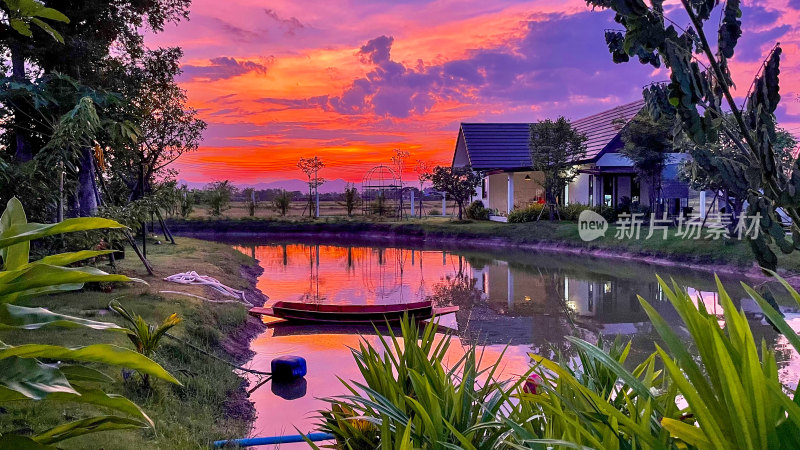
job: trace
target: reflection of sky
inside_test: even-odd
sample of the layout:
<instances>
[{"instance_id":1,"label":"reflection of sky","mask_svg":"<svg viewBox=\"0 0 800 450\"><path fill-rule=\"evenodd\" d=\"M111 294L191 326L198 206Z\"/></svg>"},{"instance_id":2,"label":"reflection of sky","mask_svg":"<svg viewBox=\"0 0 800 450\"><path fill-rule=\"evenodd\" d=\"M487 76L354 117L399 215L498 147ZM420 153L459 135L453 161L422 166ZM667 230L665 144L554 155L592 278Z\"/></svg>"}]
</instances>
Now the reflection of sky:
<instances>
[{"instance_id":1,"label":"reflection of sky","mask_svg":"<svg viewBox=\"0 0 800 450\"><path fill-rule=\"evenodd\" d=\"M335 304L384 304L405 303L424 298L431 293L431 286L446 276L458 273L459 257L438 251L426 251L391 248L385 249L320 245L291 244L289 245L261 246L255 248L255 255L264 269L264 274L259 278L258 287L269 296L271 301L308 301ZM252 249L239 248L245 253L252 254ZM462 258L463 267L468 267Z\"/></svg>"},{"instance_id":2,"label":"reflection of sky","mask_svg":"<svg viewBox=\"0 0 800 450\"><path fill-rule=\"evenodd\" d=\"M528 351L534 351L550 358L556 351L575 361L575 353L565 336L576 335L593 343L600 335L610 339L619 334L633 342L629 363L636 366L653 351L658 338L637 298L640 293L682 335L679 319L652 276L628 266L615 266L613 270L582 258L556 260L549 255L528 254L522 260L510 257L514 264L484 255L484 263L471 267L466 256L433 250L356 247L308 244L287 244L237 248L246 254L255 256L264 269L257 286L274 301L323 301L327 303L369 304L411 302L431 296L444 296L459 302L463 291L451 290L459 272L476 279L476 296L466 296L457 317L459 338L454 339L448 363L452 364L462 355L461 342L486 345L485 364L495 361L507 344L511 344L502 359L505 376L523 373L528 369ZM300 355L308 360L307 394L301 399L289 401L275 395L268 385L260 388L250 396L259 413L252 435L292 434L296 425L301 431L309 431L315 422L315 411L325 406L318 398L344 394L344 389L336 377L348 380L360 378L348 347L358 346L359 338L356 334L319 334L298 335L270 329L254 341L252 348L256 354L251 366L265 370L274 356L286 354ZM788 385L796 384L800 373L800 360L785 338L776 334L762 319L762 315L752 301L742 300L743 294L735 289L737 283L725 282L735 304L745 310L757 341L766 340L768 347L775 349L782 381ZM687 291L696 304L701 303L724 324L720 302L711 277L681 278L685 271L658 270L666 278L675 277L680 285L693 284ZM800 331L800 315L787 309L787 320L795 330ZM377 343L377 337L365 336L368 342Z\"/></svg>"},{"instance_id":3,"label":"reflection of sky","mask_svg":"<svg viewBox=\"0 0 800 450\"><path fill-rule=\"evenodd\" d=\"M337 376L347 381L363 382L348 347L358 348L360 336L343 334L339 335L286 336L276 337L269 330L254 340L251 347L256 354L249 367L268 371L272 359L280 355L290 354L303 356L307 360L308 368L306 395L298 400L286 400L274 394L268 384L251 393L250 399L256 406L258 413L252 432L252 436L268 436L286 434L296 434L294 427L305 433L313 430L318 421L316 411L325 408L326 404L321 398L346 394L345 389ZM528 364L528 348L524 346L514 346L507 349L502 358L500 378L510 378L525 372ZM458 338L453 338L448 355L443 364L452 368L465 353ZM480 366L484 368L497 361L506 346L500 345L487 346ZM366 341L375 346L381 345L376 336L365 336ZM297 448L308 448L303 444Z\"/></svg>"}]
</instances>

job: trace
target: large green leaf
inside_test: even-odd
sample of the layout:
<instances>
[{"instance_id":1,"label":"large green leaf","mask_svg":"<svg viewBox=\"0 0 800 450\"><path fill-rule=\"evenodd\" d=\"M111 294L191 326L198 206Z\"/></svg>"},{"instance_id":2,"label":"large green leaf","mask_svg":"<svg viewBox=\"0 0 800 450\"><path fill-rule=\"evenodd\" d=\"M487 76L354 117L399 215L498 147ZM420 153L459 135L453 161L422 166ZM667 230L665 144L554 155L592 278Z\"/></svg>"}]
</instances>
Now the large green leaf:
<instances>
[{"instance_id":1,"label":"large green leaf","mask_svg":"<svg viewBox=\"0 0 800 450\"><path fill-rule=\"evenodd\" d=\"M56 266L65 266L80 261L110 254L114 252L114 250L100 250L98 251L84 250L82 251L63 253L44 257L41 259L33 262L30 264L46 264Z\"/></svg>"},{"instance_id":2,"label":"large green leaf","mask_svg":"<svg viewBox=\"0 0 800 450\"><path fill-rule=\"evenodd\" d=\"M68 268L43 264L34 264L22 269L0 274L0 302L10 302L26 296L39 294L38 292L30 293L28 291L41 288L47 288L55 285L78 284L89 282L115 282L142 281L127 276L115 274L109 274L93 267L86 267Z\"/></svg>"},{"instance_id":3,"label":"large green leaf","mask_svg":"<svg viewBox=\"0 0 800 450\"><path fill-rule=\"evenodd\" d=\"M45 358L50 359L100 363L118 366L136 370L144 374L148 374L176 384L181 383L154 361L136 352L118 346L106 344L98 344L75 348L68 348L59 346L39 344L26 344L0 350L0 360L16 356L23 358Z\"/></svg>"},{"instance_id":4,"label":"large green leaf","mask_svg":"<svg viewBox=\"0 0 800 450\"><path fill-rule=\"evenodd\" d=\"M147 424L137 420L124 417L109 415L97 416L75 421L60 425L33 437L34 440L43 444L53 444L68 439L96 432L127 429L146 428Z\"/></svg>"},{"instance_id":5,"label":"large green leaf","mask_svg":"<svg viewBox=\"0 0 800 450\"><path fill-rule=\"evenodd\" d=\"M16 225L4 230L0 237L0 249L17 243L70 232L83 231L110 228L116 229L125 228L125 226L113 220L96 217L87 217L83 218L71 218L58 223L50 224L29 223L20 225Z\"/></svg>"},{"instance_id":6,"label":"large green leaf","mask_svg":"<svg viewBox=\"0 0 800 450\"><path fill-rule=\"evenodd\" d=\"M71 383L78 382L86 382L105 383L114 381L113 378L98 370L82 365L60 365L58 368Z\"/></svg>"},{"instance_id":7,"label":"large green leaf","mask_svg":"<svg viewBox=\"0 0 800 450\"><path fill-rule=\"evenodd\" d=\"M128 415L145 422L153 427L154 423L144 412L140 407L128 399L122 396L114 394L108 394L99 389L91 389L74 386L78 393L74 394L62 392L57 392L47 396L47 400L74 402L94 405L111 409Z\"/></svg>"},{"instance_id":8,"label":"large green leaf","mask_svg":"<svg viewBox=\"0 0 800 450\"><path fill-rule=\"evenodd\" d=\"M125 329L116 324L108 322L102 322L76 317L54 313L44 308L38 308L25 307L9 304L0 304L0 329L7 328L12 328L32 330L48 326L54 326L71 328L78 327L83 327L98 330L110 330L124 332Z\"/></svg>"},{"instance_id":9,"label":"large green leaf","mask_svg":"<svg viewBox=\"0 0 800 450\"><path fill-rule=\"evenodd\" d=\"M78 393L70 384L64 375L54 366L45 364L35 359L28 359L17 357L0 358L0 385L6 389L0 392L0 400L14 400L24 398L35 400L40 400L52 394L59 393L77 395Z\"/></svg>"},{"instance_id":10,"label":"large green leaf","mask_svg":"<svg viewBox=\"0 0 800 450\"><path fill-rule=\"evenodd\" d=\"M56 447L39 443L28 437L17 434L6 433L8 434L0 435L0 448L6 449L23 450L54 450Z\"/></svg>"},{"instance_id":11,"label":"large green leaf","mask_svg":"<svg viewBox=\"0 0 800 450\"><path fill-rule=\"evenodd\" d=\"M30 241L22 241L13 245L5 246L0 246L0 254L3 260L3 269L7 271L14 270L26 265L29 261ZM6 235L6 231L11 229L16 226L23 226L27 224L27 220L24 209L20 201L15 196L9 200L5 209L0 217L0 238Z\"/></svg>"}]
</instances>

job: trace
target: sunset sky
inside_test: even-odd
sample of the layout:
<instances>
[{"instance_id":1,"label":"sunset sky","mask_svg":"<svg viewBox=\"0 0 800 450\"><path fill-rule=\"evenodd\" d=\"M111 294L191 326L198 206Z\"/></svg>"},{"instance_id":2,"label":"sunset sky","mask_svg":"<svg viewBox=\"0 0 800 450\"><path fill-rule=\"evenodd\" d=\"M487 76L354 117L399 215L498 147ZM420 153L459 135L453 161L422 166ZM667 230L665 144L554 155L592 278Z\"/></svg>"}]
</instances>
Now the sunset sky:
<instances>
[{"instance_id":1,"label":"sunset sky","mask_svg":"<svg viewBox=\"0 0 800 450\"><path fill-rule=\"evenodd\" d=\"M603 30L618 27L609 11L592 11L583 1L439 0L315 1L193 0L190 19L146 39L150 47L181 45L185 52L181 85L188 90L190 102L209 125L200 151L182 157L176 165L182 180L197 183L230 178L240 185L303 177L295 167L300 156L319 155L326 164L321 177L360 182L368 167L389 161L393 148L409 149L411 167L417 159L449 164L460 122L498 121L525 122L561 115L574 119L640 98L643 85L667 79L666 71L634 63L614 65L604 43ZM785 50L781 70L782 102L778 118L782 125L797 135L800 130L800 62L800 0L743 1L744 34L732 65L742 96L766 52L779 40ZM677 23L687 23L680 15L674 14ZM409 168L404 179L415 177Z\"/></svg>"}]
</instances>

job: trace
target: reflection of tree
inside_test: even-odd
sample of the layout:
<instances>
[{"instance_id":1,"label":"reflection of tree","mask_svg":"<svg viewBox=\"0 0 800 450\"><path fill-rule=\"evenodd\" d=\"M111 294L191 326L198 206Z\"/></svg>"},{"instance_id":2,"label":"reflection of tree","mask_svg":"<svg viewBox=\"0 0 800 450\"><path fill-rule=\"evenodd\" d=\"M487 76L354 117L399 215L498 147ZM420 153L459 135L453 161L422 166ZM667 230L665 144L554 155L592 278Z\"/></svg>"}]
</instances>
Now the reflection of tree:
<instances>
[{"instance_id":1,"label":"reflection of tree","mask_svg":"<svg viewBox=\"0 0 800 450\"><path fill-rule=\"evenodd\" d=\"M439 306L456 305L468 309L478 302L482 300L482 291L476 288L477 279L468 277L462 273L454 276L448 275L432 286L432 294L426 297L426 299L432 301L435 306Z\"/></svg>"}]
</instances>

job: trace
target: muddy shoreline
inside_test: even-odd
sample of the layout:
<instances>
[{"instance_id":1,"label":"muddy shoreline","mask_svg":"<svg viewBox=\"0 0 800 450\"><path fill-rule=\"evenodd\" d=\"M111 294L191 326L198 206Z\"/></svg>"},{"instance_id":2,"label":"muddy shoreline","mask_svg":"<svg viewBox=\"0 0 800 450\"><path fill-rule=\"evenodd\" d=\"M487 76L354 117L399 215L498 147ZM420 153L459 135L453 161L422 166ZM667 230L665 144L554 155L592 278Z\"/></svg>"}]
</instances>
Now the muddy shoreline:
<instances>
[{"instance_id":1,"label":"muddy shoreline","mask_svg":"<svg viewBox=\"0 0 800 450\"><path fill-rule=\"evenodd\" d=\"M255 317L248 315L246 321L232 333L226 336L220 344L221 348L227 353L235 364L243 365L253 357L254 353L250 348L251 341L266 330L266 326ZM238 389L232 392L225 405L226 415L233 418L248 422L251 427L255 420L257 412L247 393L248 381L241 375L241 383ZM264 272L257 262L253 266L242 265L240 269L240 276L247 281L249 286L244 289L247 300L255 306L262 306L269 298L256 287L258 277Z\"/></svg>"}]
</instances>

